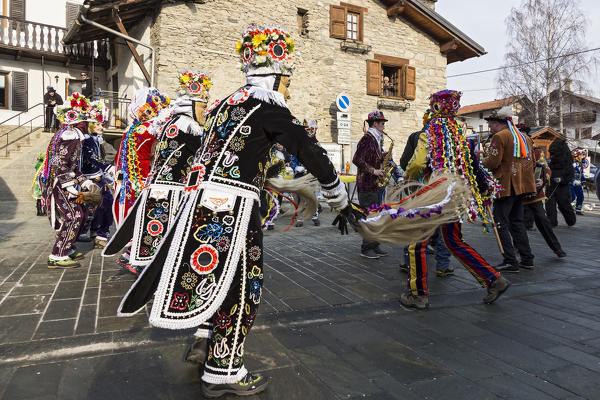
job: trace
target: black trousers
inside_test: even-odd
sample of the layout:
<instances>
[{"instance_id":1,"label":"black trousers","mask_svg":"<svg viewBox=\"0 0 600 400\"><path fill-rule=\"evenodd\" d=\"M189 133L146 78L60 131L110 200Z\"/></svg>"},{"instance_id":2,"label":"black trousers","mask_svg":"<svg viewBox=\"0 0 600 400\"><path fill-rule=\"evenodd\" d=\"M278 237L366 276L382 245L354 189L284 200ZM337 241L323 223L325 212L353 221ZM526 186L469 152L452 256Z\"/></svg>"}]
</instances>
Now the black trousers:
<instances>
[{"instance_id":1,"label":"black trousers","mask_svg":"<svg viewBox=\"0 0 600 400\"><path fill-rule=\"evenodd\" d=\"M572 199L571 196L569 184L558 184L552 183L547 191L548 199L546 202L546 212L552 226L555 227L558 225L557 212L557 206L564 218L564 219L568 226L573 226L576 222L576 215L571 204Z\"/></svg>"},{"instance_id":2,"label":"black trousers","mask_svg":"<svg viewBox=\"0 0 600 400\"><path fill-rule=\"evenodd\" d=\"M366 209L373 205L379 205L380 201L379 194L378 192L358 192L358 198L360 207ZM368 241L363 239L361 247L361 253L371 249L375 249L379 247L379 242L375 241Z\"/></svg>"},{"instance_id":3,"label":"black trousers","mask_svg":"<svg viewBox=\"0 0 600 400\"><path fill-rule=\"evenodd\" d=\"M525 205L525 209L526 213L531 215L534 221L537 228L542 235L548 246L555 252L561 250L561 246L556 236L553 231L550 221L547 216L541 201L530 203Z\"/></svg>"},{"instance_id":4,"label":"black trousers","mask_svg":"<svg viewBox=\"0 0 600 400\"><path fill-rule=\"evenodd\" d=\"M518 265L518 260L515 252L515 248L519 251L522 263L533 264L534 257L531 250L523 218L524 211L523 210L522 196L516 196L512 196L502 197L494 200L493 212L499 235L504 251L504 263Z\"/></svg>"},{"instance_id":5,"label":"black trousers","mask_svg":"<svg viewBox=\"0 0 600 400\"><path fill-rule=\"evenodd\" d=\"M47 130L50 130L57 126L57 123L55 123L56 118L54 114L54 107L49 107L47 106L45 110L45 124L44 128Z\"/></svg>"}]
</instances>

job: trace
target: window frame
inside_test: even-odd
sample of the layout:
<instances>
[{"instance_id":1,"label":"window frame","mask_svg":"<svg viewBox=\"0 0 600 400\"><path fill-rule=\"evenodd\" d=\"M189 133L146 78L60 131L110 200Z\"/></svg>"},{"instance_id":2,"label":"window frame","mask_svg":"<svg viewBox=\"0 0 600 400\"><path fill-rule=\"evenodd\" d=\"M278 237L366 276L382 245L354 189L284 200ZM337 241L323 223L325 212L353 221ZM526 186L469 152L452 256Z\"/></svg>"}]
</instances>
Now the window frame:
<instances>
[{"instance_id":1,"label":"window frame","mask_svg":"<svg viewBox=\"0 0 600 400\"><path fill-rule=\"evenodd\" d=\"M404 66L409 64L409 60L402 58L378 54L374 54L374 59L379 61L381 65L381 93L378 97L383 98L397 100L404 100L405 98L402 94L402 86L403 80L402 75ZM384 68L392 69L396 69L397 79L397 96L388 96L384 95L385 91L383 87L384 77L385 77Z\"/></svg>"},{"instance_id":2,"label":"window frame","mask_svg":"<svg viewBox=\"0 0 600 400\"><path fill-rule=\"evenodd\" d=\"M3 106L0 105L0 109L9 109L9 91L10 87L9 78L10 72L0 71L0 75L4 76L5 80L5 89L4 87L5 92L4 97L4 101L5 105Z\"/></svg>"},{"instance_id":3,"label":"window frame","mask_svg":"<svg viewBox=\"0 0 600 400\"><path fill-rule=\"evenodd\" d=\"M338 7L345 8L344 23L344 38L333 36L331 32L331 27L332 23L331 16L331 12L329 17L330 33L330 38L349 41L356 43L363 43L364 39L364 21L365 15L368 10L367 8L344 2L340 2ZM357 23L357 39L354 39L348 36L348 14L356 14L358 18Z\"/></svg>"}]
</instances>

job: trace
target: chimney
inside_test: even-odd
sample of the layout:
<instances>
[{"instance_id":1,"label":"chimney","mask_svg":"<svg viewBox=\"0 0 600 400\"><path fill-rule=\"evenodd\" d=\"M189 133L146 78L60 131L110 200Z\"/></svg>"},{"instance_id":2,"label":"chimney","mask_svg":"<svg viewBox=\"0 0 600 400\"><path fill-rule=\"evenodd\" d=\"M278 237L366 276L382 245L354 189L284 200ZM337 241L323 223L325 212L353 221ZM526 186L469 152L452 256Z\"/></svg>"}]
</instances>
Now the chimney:
<instances>
[{"instance_id":1,"label":"chimney","mask_svg":"<svg viewBox=\"0 0 600 400\"><path fill-rule=\"evenodd\" d=\"M571 92L572 90L572 80L568 78L567 77L564 81L563 87L563 91L567 91Z\"/></svg>"}]
</instances>

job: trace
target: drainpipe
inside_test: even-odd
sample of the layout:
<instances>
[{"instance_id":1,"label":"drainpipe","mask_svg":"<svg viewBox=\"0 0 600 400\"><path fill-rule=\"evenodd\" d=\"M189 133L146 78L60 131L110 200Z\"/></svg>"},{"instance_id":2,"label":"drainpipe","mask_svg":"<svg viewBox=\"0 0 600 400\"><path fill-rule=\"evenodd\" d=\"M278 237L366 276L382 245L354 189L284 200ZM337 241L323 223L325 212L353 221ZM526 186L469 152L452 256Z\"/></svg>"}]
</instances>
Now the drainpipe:
<instances>
[{"instance_id":1,"label":"drainpipe","mask_svg":"<svg viewBox=\"0 0 600 400\"><path fill-rule=\"evenodd\" d=\"M155 51L153 47L138 40L132 37L123 34L117 31L100 24L94 21L88 19L83 15L87 10L90 6L83 6L78 18L80 21L93 26L99 29L103 30L123 39L140 45L147 48L151 51L151 79L150 86L154 87L155 69L154 67L155 63Z\"/></svg>"}]
</instances>

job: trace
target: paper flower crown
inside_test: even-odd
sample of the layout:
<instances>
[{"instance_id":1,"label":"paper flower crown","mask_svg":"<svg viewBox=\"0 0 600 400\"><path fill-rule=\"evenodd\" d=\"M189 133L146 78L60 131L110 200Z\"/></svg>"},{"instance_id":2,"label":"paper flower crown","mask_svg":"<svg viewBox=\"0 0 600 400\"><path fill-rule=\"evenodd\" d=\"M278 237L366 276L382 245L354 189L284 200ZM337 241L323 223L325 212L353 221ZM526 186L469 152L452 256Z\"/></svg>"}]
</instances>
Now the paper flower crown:
<instances>
[{"instance_id":1,"label":"paper flower crown","mask_svg":"<svg viewBox=\"0 0 600 400\"><path fill-rule=\"evenodd\" d=\"M310 120L304 119L303 124L309 136L309 137L313 137L316 135L318 127L318 122L315 118Z\"/></svg>"},{"instance_id":2,"label":"paper flower crown","mask_svg":"<svg viewBox=\"0 0 600 400\"><path fill-rule=\"evenodd\" d=\"M291 55L294 51L294 41L290 38L290 34L282 28L274 26L259 26L252 24L242 33L242 39L237 43L236 48L237 53L240 54L241 69L248 75L263 75L272 74L291 75L293 70L293 59Z\"/></svg>"},{"instance_id":3,"label":"paper flower crown","mask_svg":"<svg viewBox=\"0 0 600 400\"><path fill-rule=\"evenodd\" d=\"M170 103L170 99L166 96L162 95L157 89L152 89L148 92L145 103L140 106L135 113L135 117L138 121L143 122L147 121L157 116L159 112L163 109L168 107Z\"/></svg>"},{"instance_id":4,"label":"paper flower crown","mask_svg":"<svg viewBox=\"0 0 600 400\"><path fill-rule=\"evenodd\" d=\"M179 72L178 80L180 87L178 95L183 96L188 96L193 99L208 102L209 98L209 91L212 85L212 81L210 75L202 71L190 70L183 70Z\"/></svg>"},{"instance_id":5,"label":"paper flower crown","mask_svg":"<svg viewBox=\"0 0 600 400\"><path fill-rule=\"evenodd\" d=\"M430 98L430 110L429 110L434 118L443 117L451 117L456 116L460 108L460 100L462 93L454 90L444 90L432 94Z\"/></svg>"},{"instance_id":6,"label":"paper flower crown","mask_svg":"<svg viewBox=\"0 0 600 400\"><path fill-rule=\"evenodd\" d=\"M71 96L69 96L64 104L56 107L56 114L57 118L61 124L71 125L86 121L89 119L90 105L89 100L84 96L78 92L74 92Z\"/></svg>"},{"instance_id":7,"label":"paper flower crown","mask_svg":"<svg viewBox=\"0 0 600 400\"><path fill-rule=\"evenodd\" d=\"M90 104L89 120L87 121L92 122L96 122L105 123L108 121L109 111L104 102L100 101L95 101Z\"/></svg>"},{"instance_id":8,"label":"paper flower crown","mask_svg":"<svg viewBox=\"0 0 600 400\"><path fill-rule=\"evenodd\" d=\"M576 149L572 151L572 155L575 162L582 163L586 160L586 157L587 155L585 151L580 149Z\"/></svg>"}]
</instances>

